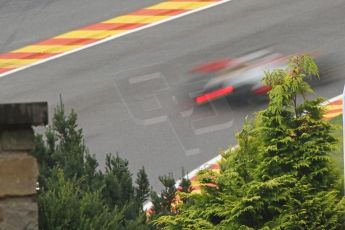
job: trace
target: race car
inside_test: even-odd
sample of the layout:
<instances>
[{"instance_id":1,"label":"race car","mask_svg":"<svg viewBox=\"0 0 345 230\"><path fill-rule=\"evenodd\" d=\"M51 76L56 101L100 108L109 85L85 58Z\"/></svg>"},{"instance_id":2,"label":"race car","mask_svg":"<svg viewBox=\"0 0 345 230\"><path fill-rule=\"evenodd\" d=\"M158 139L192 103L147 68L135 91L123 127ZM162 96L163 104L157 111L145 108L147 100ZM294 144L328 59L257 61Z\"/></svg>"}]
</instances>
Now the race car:
<instances>
[{"instance_id":1,"label":"race car","mask_svg":"<svg viewBox=\"0 0 345 230\"><path fill-rule=\"evenodd\" d=\"M219 98L228 96L245 98L256 95L265 95L272 88L262 83L265 71L272 71L276 69L286 68L288 62L289 56L285 56L278 53L274 53L269 50L260 50L235 59L224 59L198 66L192 69L191 73L209 73L207 81L203 84L202 89L198 91L194 97L195 103L200 105L214 100Z\"/></svg>"}]
</instances>

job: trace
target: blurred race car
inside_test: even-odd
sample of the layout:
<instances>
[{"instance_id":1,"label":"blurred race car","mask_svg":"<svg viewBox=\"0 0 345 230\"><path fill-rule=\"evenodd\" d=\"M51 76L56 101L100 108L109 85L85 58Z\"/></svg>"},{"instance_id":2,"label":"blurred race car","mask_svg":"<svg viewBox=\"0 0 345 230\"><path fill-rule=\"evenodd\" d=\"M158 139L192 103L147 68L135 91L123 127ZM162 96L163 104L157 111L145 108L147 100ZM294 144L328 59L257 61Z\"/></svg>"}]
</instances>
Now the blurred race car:
<instances>
[{"instance_id":1,"label":"blurred race car","mask_svg":"<svg viewBox=\"0 0 345 230\"><path fill-rule=\"evenodd\" d=\"M262 83L265 71L270 71L277 69L285 68L288 62L289 56L285 56L278 53L274 53L269 50L259 50L235 59L224 59L198 66L191 71L193 73L203 73L209 74L209 78L203 85L202 89L193 97L196 104L203 104L221 97L230 96L234 97L238 96L242 98L255 95L265 95L272 88Z\"/></svg>"}]
</instances>

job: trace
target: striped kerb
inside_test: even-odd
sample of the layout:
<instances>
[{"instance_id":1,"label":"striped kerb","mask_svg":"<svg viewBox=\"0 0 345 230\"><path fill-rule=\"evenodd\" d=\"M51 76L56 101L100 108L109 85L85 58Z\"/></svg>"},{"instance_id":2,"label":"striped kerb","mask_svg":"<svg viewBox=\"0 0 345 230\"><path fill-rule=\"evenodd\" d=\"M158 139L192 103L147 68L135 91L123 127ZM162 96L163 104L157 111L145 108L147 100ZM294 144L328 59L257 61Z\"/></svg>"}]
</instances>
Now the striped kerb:
<instances>
[{"instance_id":1,"label":"striped kerb","mask_svg":"<svg viewBox=\"0 0 345 230\"><path fill-rule=\"evenodd\" d=\"M2 74L12 70L34 64L51 57L75 50L110 37L120 35L127 32L153 23L157 23L170 18L187 12L193 10L198 9L212 5L222 1L223 0L174 0L164 2L120 16L116 17L91 25L86 26L76 30L64 33L49 39L6 53L0 55L0 74Z\"/></svg>"},{"instance_id":2,"label":"striped kerb","mask_svg":"<svg viewBox=\"0 0 345 230\"><path fill-rule=\"evenodd\" d=\"M325 106L326 108L326 112L324 116L325 120L329 120L334 118L342 114L342 99L339 99L330 103Z\"/></svg>"},{"instance_id":3,"label":"striped kerb","mask_svg":"<svg viewBox=\"0 0 345 230\"><path fill-rule=\"evenodd\" d=\"M338 99L325 105L325 108L326 112L324 116L324 120L329 120L338 116L343 113L342 112L342 99ZM192 192L193 193L201 193L201 189L205 186L210 187L215 187L218 185L210 183L206 184L201 184L197 175L190 178L189 178L191 182ZM220 173L220 166L219 162L217 162L207 167L207 169L212 171L216 173ZM182 202L179 198L178 193L175 198L175 200L172 204L172 208L177 207L178 203ZM147 215L150 216L154 213L153 212L152 208L148 208L146 211Z\"/></svg>"},{"instance_id":4,"label":"striped kerb","mask_svg":"<svg viewBox=\"0 0 345 230\"><path fill-rule=\"evenodd\" d=\"M330 120L342 114L342 99L338 99L338 100L331 102L325 105L325 112L324 119L326 120ZM208 186L212 187L216 185L212 184L201 184L199 181L197 176L193 176L195 177L189 178L191 182L192 188L193 189L192 192L195 193L200 193L201 191L201 186ZM209 166L208 169L214 171L212 172L219 173L220 171L220 167L219 163L216 163Z\"/></svg>"}]
</instances>

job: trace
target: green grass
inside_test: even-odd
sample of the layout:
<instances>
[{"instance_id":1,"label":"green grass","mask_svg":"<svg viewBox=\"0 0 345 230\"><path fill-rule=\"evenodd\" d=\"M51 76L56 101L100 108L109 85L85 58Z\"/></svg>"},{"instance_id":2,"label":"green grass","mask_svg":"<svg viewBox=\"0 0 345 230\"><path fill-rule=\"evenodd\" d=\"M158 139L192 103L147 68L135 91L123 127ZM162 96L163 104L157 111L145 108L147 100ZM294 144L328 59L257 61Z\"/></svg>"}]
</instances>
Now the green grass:
<instances>
[{"instance_id":1,"label":"green grass","mask_svg":"<svg viewBox=\"0 0 345 230\"><path fill-rule=\"evenodd\" d=\"M335 118L331 120L331 123L336 126L335 127L334 133L336 138L338 139L338 143L337 144L336 149L331 155L334 160L337 167L342 173L344 169L344 161L343 156L344 158L343 149L343 138L342 119L342 115L340 115Z\"/></svg>"}]
</instances>

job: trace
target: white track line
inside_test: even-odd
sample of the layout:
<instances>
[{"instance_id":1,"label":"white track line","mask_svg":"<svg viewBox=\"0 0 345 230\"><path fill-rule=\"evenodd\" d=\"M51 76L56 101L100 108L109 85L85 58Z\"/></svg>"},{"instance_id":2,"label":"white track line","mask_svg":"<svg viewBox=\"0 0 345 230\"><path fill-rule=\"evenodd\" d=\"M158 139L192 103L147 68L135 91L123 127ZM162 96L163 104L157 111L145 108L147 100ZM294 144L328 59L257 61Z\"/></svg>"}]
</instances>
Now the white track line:
<instances>
[{"instance_id":1,"label":"white track line","mask_svg":"<svg viewBox=\"0 0 345 230\"><path fill-rule=\"evenodd\" d=\"M136 29L130 30L127 32L112 36L96 42L81 47L52 57L36 62L32 64L28 65L0 74L0 78L31 67L59 58L70 54L75 53L88 48L107 42L126 35L139 31L152 27L159 25L163 23L189 15L194 13L214 7L228 2L231 2L233 0L224 0L207 6L198 8L178 15L170 17L161 21L160 21L153 23L147 25ZM126 14L124 15L119 15L121 16L125 16Z\"/></svg>"},{"instance_id":2,"label":"white track line","mask_svg":"<svg viewBox=\"0 0 345 230\"><path fill-rule=\"evenodd\" d=\"M220 161L221 159L221 155L218 155L212 159L201 165L197 168L193 170L185 176L184 177L189 179L197 175L198 172L204 169L206 169L213 164ZM320 104L324 106L330 103L340 99L342 98L342 94L340 95L339 95L330 99L329 99L322 103ZM176 183L176 185L177 187L180 182L180 181L179 179ZM237 145L233 147L232 148L232 149L237 147Z\"/></svg>"},{"instance_id":3,"label":"white track line","mask_svg":"<svg viewBox=\"0 0 345 230\"><path fill-rule=\"evenodd\" d=\"M337 96L327 100L324 102L320 104L322 105L326 105L337 100L341 99L343 95L341 94Z\"/></svg>"},{"instance_id":4,"label":"white track line","mask_svg":"<svg viewBox=\"0 0 345 230\"><path fill-rule=\"evenodd\" d=\"M203 164L197 168L191 171L191 172L184 176L184 178L189 178L189 179L197 175L198 172L202 170L206 169L213 164L220 161L221 159L221 155L217 155L217 156ZM321 104L323 106L335 101L341 99L343 95L341 95L343 94L339 95L330 99L329 99ZM144 204L143 209L146 210L152 207L153 205L151 201L148 201ZM177 180L175 186L178 187L181 181L182 180ZM234 148L238 147L237 146L233 147Z\"/></svg>"}]
</instances>

